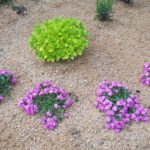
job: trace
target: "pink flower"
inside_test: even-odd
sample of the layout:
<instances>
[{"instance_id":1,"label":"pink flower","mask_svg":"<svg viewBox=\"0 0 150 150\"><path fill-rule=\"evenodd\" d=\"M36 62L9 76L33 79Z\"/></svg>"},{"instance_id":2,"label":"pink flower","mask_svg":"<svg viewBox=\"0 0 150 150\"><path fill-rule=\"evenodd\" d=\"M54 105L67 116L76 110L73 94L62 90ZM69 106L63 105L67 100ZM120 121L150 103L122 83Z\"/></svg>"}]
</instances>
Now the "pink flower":
<instances>
[{"instance_id":1,"label":"pink flower","mask_svg":"<svg viewBox=\"0 0 150 150\"><path fill-rule=\"evenodd\" d=\"M0 101L1 103L4 99L4 97L2 96L0 96Z\"/></svg>"},{"instance_id":2,"label":"pink flower","mask_svg":"<svg viewBox=\"0 0 150 150\"><path fill-rule=\"evenodd\" d=\"M113 106L112 110L115 111L117 111L118 107L117 109L117 106Z\"/></svg>"},{"instance_id":3,"label":"pink flower","mask_svg":"<svg viewBox=\"0 0 150 150\"><path fill-rule=\"evenodd\" d=\"M113 116L114 114L115 113L111 110L108 110L107 113L108 116Z\"/></svg>"},{"instance_id":4,"label":"pink flower","mask_svg":"<svg viewBox=\"0 0 150 150\"><path fill-rule=\"evenodd\" d=\"M65 104L67 107L67 108L71 106L73 103L74 102L70 99L68 99L65 103Z\"/></svg>"},{"instance_id":5,"label":"pink flower","mask_svg":"<svg viewBox=\"0 0 150 150\"><path fill-rule=\"evenodd\" d=\"M44 124L45 125L47 121L46 117L44 115L43 118L42 116L40 120L41 124Z\"/></svg>"},{"instance_id":6,"label":"pink flower","mask_svg":"<svg viewBox=\"0 0 150 150\"><path fill-rule=\"evenodd\" d=\"M106 119L106 121L107 123L111 121L112 120L111 117L107 116Z\"/></svg>"},{"instance_id":7,"label":"pink flower","mask_svg":"<svg viewBox=\"0 0 150 150\"><path fill-rule=\"evenodd\" d=\"M20 101L18 103L18 107L22 108L23 110L25 107L25 105L24 98L20 99Z\"/></svg>"},{"instance_id":8,"label":"pink flower","mask_svg":"<svg viewBox=\"0 0 150 150\"><path fill-rule=\"evenodd\" d=\"M51 112L47 111L49 112L46 112L46 116L49 117L53 116L52 115Z\"/></svg>"},{"instance_id":9,"label":"pink flower","mask_svg":"<svg viewBox=\"0 0 150 150\"><path fill-rule=\"evenodd\" d=\"M54 106L55 109L59 109L57 108L59 107L57 103L55 103Z\"/></svg>"},{"instance_id":10,"label":"pink flower","mask_svg":"<svg viewBox=\"0 0 150 150\"><path fill-rule=\"evenodd\" d=\"M144 64L143 68L143 72L140 77L140 82L144 85L145 85L149 86L150 84L150 62L148 62Z\"/></svg>"},{"instance_id":11,"label":"pink flower","mask_svg":"<svg viewBox=\"0 0 150 150\"><path fill-rule=\"evenodd\" d=\"M29 104L31 105L26 105L25 108L26 113L31 116L32 115L34 115L37 111L37 106L35 105Z\"/></svg>"},{"instance_id":12,"label":"pink flower","mask_svg":"<svg viewBox=\"0 0 150 150\"><path fill-rule=\"evenodd\" d=\"M53 117L54 118L49 118L47 119L47 123L45 125L46 128L52 130L53 130L57 127L58 123L57 124L57 119Z\"/></svg>"},{"instance_id":13,"label":"pink flower","mask_svg":"<svg viewBox=\"0 0 150 150\"><path fill-rule=\"evenodd\" d=\"M16 77L12 77L11 82L12 85L15 85L17 81Z\"/></svg>"},{"instance_id":14,"label":"pink flower","mask_svg":"<svg viewBox=\"0 0 150 150\"><path fill-rule=\"evenodd\" d=\"M61 95L57 96L58 99L62 101L63 100L65 100L65 97Z\"/></svg>"},{"instance_id":15,"label":"pink flower","mask_svg":"<svg viewBox=\"0 0 150 150\"><path fill-rule=\"evenodd\" d=\"M68 118L69 117L69 113L67 112L65 112L64 115L65 118Z\"/></svg>"}]
</instances>

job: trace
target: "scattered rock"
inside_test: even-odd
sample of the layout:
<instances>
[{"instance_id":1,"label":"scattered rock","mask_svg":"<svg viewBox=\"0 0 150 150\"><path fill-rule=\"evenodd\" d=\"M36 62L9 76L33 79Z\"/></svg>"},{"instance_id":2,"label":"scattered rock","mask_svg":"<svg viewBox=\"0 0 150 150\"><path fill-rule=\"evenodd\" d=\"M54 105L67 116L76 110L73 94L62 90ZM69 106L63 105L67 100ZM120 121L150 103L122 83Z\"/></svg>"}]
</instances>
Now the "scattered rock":
<instances>
[{"instance_id":1,"label":"scattered rock","mask_svg":"<svg viewBox=\"0 0 150 150\"><path fill-rule=\"evenodd\" d=\"M145 150L149 150L150 149L150 145L148 144L145 145L141 147L143 148L141 149Z\"/></svg>"},{"instance_id":2,"label":"scattered rock","mask_svg":"<svg viewBox=\"0 0 150 150\"><path fill-rule=\"evenodd\" d=\"M16 13L20 15L25 15L27 12L27 8L25 6L21 5L20 6L16 6L15 9L16 9Z\"/></svg>"},{"instance_id":3,"label":"scattered rock","mask_svg":"<svg viewBox=\"0 0 150 150\"><path fill-rule=\"evenodd\" d=\"M77 95L76 97L76 94L72 92L69 93L70 98L72 98L75 102L79 102L79 99Z\"/></svg>"},{"instance_id":4,"label":"scattered rock","mask_svg":"<svg viewBox=\"0 0 150 150\"><path fill-rule=\"evenodd\" d=\"M93 145L89 146L94 150L97 150L97 147L103 146L104 145L104 141L97 141L93 143L90 143Z\"/></svg>"},{"instance_id":5,"label":"scattered rock","mask_svg":"<svg viewBox=\"0 0 150 150\"><path fill-rule=\"evenodd\" d=\"M1 52L5 49L2 48L0 48L0 52Z\"/></svg>"},{"instance_id":6,"label":"scattered rock","mask_svg":"<svg viewBox=\"0 0 150 150\"><path fill-rule=\"evenodd\" d=\"M73 127L69 129L69 134L73 136L74 138L78 138L82 135L81 134L80 130L78 130L74 127Z\"/></svg>"},{"instance_id":7,"label":"scattered rock","mask_svg":"<svg viewBox=\"0 0 150 150\"><path fill-rule=\"evenodd\" d=\"M140 90L136 90L136 93L140 93Z\"/></svg>"}]
</instances>

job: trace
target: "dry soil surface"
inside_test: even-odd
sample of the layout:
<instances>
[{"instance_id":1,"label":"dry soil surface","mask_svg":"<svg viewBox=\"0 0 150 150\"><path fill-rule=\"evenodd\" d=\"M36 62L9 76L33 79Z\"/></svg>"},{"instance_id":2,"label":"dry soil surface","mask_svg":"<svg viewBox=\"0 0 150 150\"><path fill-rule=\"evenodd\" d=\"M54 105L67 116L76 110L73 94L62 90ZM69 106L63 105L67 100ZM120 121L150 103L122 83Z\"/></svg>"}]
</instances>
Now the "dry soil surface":
<instances>
[{"instance_id":1,"label":"dry soil surface","mask_svg":"<svg viewBox=\"0 0 150 150\"><path fill-rule=\"evenodd\" d=\"M150 60L150 0L137 0L134 6L130 7L118 1L114 6L113 22L101 22L94 20L95 14L95 0L26 0L22 1L17 0L16 4L24 4L27 8L27 15L19 16L12 11L10 7L4 6L0 7L0 68L4 68L12 71L17 75L18 83L12 92L11 97L7 98L0 106L0 150L150 150L150 123L131 124L125 127L121 133L117 134L104 128L105 118L104 114L99 112L93 107L93 103L96 97L95 93L97 85L104 79L120 81L124 83L131 89L134 94L137 89L141 91L140 96L142 105L150 109L150 88L142 86L139 81L139 76L142 71L142 64ZM43 62L36 59L35 55L28 46L28 39L33 29L34 23L41 23L43 19L51 19L58 16L67 17L75 17L83 21L89 33L89 45L84 54L73 61L66 62L52 63ZM45 79L50 80L69 91L75 93L79 98L79 102L75 104L70 110L71 118L63 120L62 124L54 131L47 131L39 122L39 116L29 117L24 114L17 106L18 100L24 95L26 91L36 83Z\"/></svg>"}]
</instances>

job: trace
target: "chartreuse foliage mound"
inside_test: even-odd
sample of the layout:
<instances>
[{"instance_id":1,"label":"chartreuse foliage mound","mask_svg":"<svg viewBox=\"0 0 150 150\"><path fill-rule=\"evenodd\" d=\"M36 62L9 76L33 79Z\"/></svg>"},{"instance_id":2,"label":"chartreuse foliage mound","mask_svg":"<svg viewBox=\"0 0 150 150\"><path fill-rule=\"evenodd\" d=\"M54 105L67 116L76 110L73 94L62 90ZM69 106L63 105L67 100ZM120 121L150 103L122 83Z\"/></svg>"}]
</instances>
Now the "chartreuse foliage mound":
<instances>
[{"instance_id":1,"label":"chartreuse foliage mound","mask_svg":"<svg viewBox=\"0 0 150 150\"><path fill-rule=\"evenodd\" d=\"M48 61L53 62L61 60L69 60L73 59L78 56L82 55L82 54L87 46L88 42L87 37L87 33L84 26L81 21L78 20L74 18L64 19L66 18L56 18L54 19L45 21L44 20L42 24L36 25L29 40L29 43L31 47L36 54L39 59Z\"/></svg>"}]
</instances>

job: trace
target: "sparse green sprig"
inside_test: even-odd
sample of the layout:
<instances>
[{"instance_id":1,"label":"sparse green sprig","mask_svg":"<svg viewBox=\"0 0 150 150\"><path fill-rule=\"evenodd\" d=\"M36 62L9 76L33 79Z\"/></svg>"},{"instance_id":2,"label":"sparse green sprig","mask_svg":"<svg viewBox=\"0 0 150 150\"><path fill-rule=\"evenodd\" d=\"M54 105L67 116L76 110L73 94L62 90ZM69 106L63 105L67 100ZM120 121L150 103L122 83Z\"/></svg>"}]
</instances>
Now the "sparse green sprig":
<instances>
[{"instance_id":1,"label":"sparse green sprig","mask_svg":"<svg viewBox=\"0 0 150 150\"><path fill-rule=\"evenodd\" d=\"M110 20L112 16L112 8L115 0L97 0L96 3L96 18L99 20L103 21Z\"/></svg>"}]
</instances>

